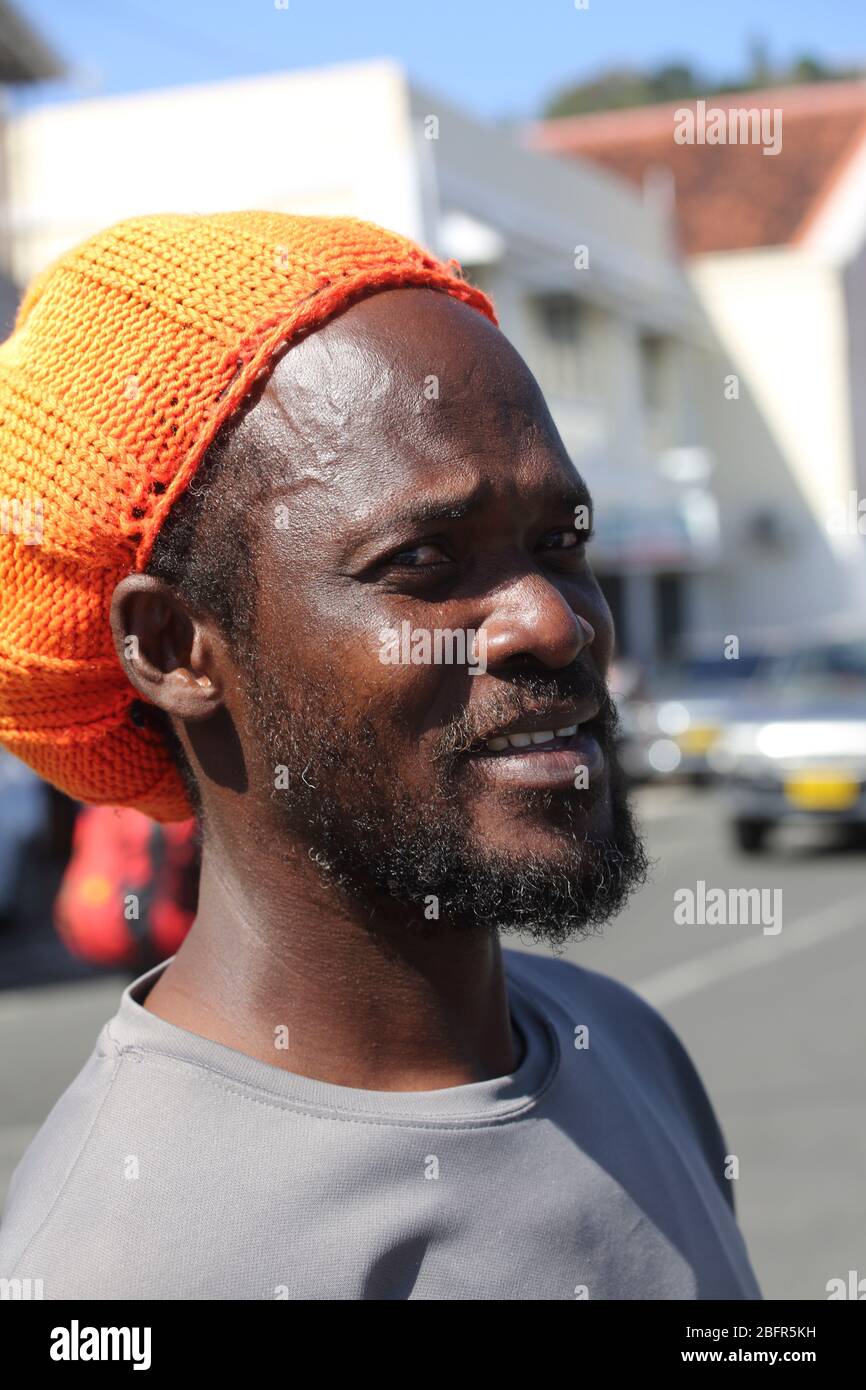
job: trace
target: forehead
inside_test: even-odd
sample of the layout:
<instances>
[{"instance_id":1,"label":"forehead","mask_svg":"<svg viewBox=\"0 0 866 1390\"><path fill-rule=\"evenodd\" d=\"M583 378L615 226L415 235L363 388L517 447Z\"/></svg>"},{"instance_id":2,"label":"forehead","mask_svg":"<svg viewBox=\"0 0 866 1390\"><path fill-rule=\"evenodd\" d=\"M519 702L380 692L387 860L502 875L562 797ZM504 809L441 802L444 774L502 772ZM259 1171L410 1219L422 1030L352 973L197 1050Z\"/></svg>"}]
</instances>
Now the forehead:
<instances>
[{"instance_id":1,"label":"forehead","mask_svg":"<svg viewBox=\"0 0 866 1390\"><path fill-rule=\"evenodd\" d=\"M534 377L504 335L476 310L439 291L414 287L386 291L368 297L291 348L276 365L256 408L244 423L273 462L275 483L299 491L310 488L394 496L407 487L435 488L437 478L458 469L479 475L506 471L514 484L522 473L527 486L553 472L553 485L573 482L576 476Z\"/></svg>"}]
</instances>

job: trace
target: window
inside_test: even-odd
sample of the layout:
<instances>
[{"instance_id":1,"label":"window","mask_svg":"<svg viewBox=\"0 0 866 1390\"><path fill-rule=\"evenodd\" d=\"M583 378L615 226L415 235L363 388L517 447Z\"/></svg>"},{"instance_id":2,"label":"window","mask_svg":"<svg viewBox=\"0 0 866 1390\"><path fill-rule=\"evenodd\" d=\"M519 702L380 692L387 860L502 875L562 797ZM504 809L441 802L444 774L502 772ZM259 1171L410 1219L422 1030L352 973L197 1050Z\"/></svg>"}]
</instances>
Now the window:
<instances>
[{"instance_id":1,"label":"window","mask_svg":"<svg viewBox=\"0 0 866 1390\"><path fill-rule=\"evenodd\" d=\"M563 293L550 293L535 297L535 308L544 334L549 341L564 349L576 345L579 335L580 304L574 296Z\"/></svg>"},{"instance_id":2,"label":"window","mask_svg":"<svg viewBox=\"0 0 866 1390\"><path fill-rule=\"evenodd\" d=\"M665 373L667 350L667 340L659 335L649 333L641 336L640 343L642 390L644 406L647 410L654 411L662 409L665 404Z\"/></svg>"}]
</instances>

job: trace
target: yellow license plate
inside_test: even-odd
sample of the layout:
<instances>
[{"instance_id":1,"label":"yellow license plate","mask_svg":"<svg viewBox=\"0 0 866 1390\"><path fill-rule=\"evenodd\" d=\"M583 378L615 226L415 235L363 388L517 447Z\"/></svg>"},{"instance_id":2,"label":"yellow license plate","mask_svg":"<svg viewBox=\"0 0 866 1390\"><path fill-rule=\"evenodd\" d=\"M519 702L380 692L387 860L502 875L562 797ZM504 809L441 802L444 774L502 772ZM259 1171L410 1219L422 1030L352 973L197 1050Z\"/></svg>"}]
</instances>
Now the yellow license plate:
<instances>
[{"instance_id":1,"label":"yellow license plate","mask_svg":"<svg viewBox=\"0 0 866 1390\"><path fill-rule=\"evenodd\" d=\"M678 736L677 741L682 751L688 754L703 754L714 744L719 736L720 730L717 726L700 726L696 725L686 730Z\"/></svg>"},{"instance_id":2,"label":"yellow license plate","mask_svg":"<svg viewBox=\"0 0 866 1390\"><path fill-rule=\"evenodd\" d=\"M788 801L802 810L835 810L846 809L857 801L860 791L859 782L851 776L831 771L825 772L813 772L791 775L786 779L785 790Z\"/></svg>"}]
</instances>

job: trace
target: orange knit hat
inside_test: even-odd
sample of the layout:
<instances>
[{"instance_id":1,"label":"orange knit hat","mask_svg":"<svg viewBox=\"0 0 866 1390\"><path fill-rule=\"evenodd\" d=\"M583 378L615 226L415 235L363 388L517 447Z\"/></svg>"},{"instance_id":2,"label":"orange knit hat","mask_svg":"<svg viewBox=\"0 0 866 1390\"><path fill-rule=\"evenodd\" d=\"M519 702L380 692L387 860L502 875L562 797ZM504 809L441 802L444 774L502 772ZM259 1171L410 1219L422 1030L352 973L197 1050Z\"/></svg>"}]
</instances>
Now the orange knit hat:
<instances>
[{"instance_id":1,"label":"orange knit hat","mask_svg":"<svg viewBox=\"0 0 866 1390\"><path fill-rule=\"evenodd\" d=\"M147 216L121 222L73 249L36 278L23 299L11 337L0 348L0 743L76 800L134 807L161 821L184 819L192 813L179 775L161 735L131 722L130 705L138 697L116 655L108 625L112 591L122 575L145 568L160 526L193 476L214 436L282 346L374 291L404 285L426 285L455 296L497 323L491 301L461 278L456 262L443 263L405 237L353 218L306 217L252 211L214 215Z\"/></svg>"}]
</instances>

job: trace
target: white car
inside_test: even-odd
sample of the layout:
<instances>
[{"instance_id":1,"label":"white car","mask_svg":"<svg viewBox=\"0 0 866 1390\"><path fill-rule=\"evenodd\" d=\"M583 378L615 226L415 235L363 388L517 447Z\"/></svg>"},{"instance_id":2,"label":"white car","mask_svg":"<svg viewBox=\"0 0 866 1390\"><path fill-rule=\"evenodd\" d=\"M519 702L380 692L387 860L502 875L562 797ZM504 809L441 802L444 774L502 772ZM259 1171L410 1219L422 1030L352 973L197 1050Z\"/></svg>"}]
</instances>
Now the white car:
<instances>
[{"instance_id":1,"label":"white car","mask_svg":"<svg viewBox=\"0 0 866 1390\"><path fill-rule=\"evenodd\" d=\"M618 700L622 733L619 757L632 780L641 781L672 776L688 778L695 782L707 781L714 774L709 754L757 680L763 658L751 653L732 661L717 657L687 661L665 673L654 682L650 697Z\"/></svg>"},{"instance_id":2,"label":"white car","mask_svg":"<svg viewBox=\"0 0 866 1390\"><path fill-rule=\"evenodd\" d=\"M866 641L829 643L808 647L772 669L771 677L763 683L761 697L750 702L730 724L711 752L711 765L724 781L733 836L738 847L749 854L762 850L772 829L786 822L866 829Z\"/></svg>"}]
</instances>

